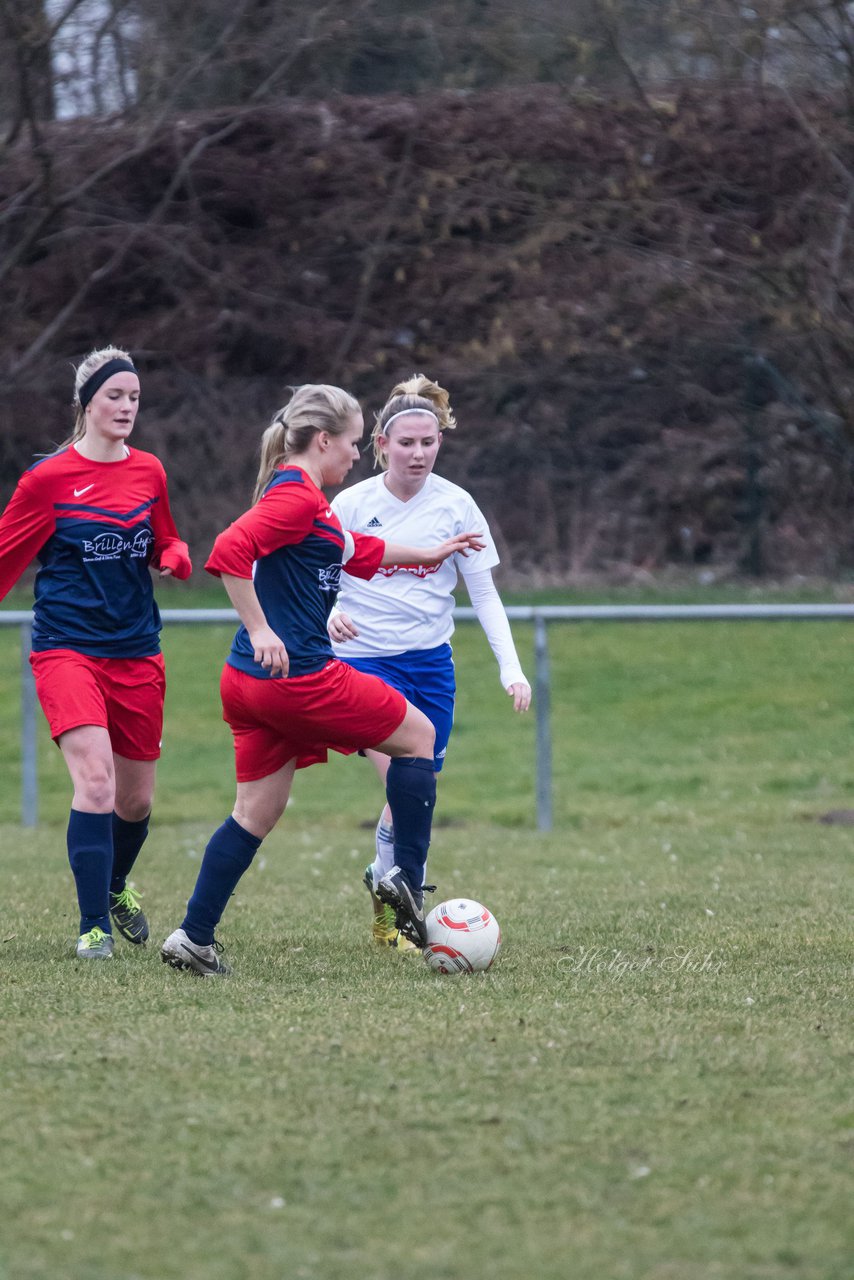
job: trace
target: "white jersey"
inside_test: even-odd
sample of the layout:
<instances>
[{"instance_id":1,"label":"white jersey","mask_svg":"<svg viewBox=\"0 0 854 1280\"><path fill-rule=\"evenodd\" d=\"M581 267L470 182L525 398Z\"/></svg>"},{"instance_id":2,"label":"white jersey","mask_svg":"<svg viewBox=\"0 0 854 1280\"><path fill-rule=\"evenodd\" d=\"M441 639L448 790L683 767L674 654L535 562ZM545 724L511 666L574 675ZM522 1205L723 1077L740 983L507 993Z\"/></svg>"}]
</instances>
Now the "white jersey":
<instances>
[{"instance_id":1,"label":"white jersey","mask_svg":"<svg viewBox=\"0 0 854 1280\"><path fill-rule=\"evenodd\" d=\"M433 546L463 532L480 532L486 545L482 551L454 555L438 567L398 566L383 567L368 581L342 574L337 608L351 616L360 636L334 646L339 656L361 658L433 648L448 641L453 633L454 590L460 572L465 576L495 567L500 561L483 515L466 490L431 472L420 492L405 502L396 497L386 487L382 473L340 492L331 504L344 529L377 536L386 541L414 547Z\"/></svg>"}]
</instances>

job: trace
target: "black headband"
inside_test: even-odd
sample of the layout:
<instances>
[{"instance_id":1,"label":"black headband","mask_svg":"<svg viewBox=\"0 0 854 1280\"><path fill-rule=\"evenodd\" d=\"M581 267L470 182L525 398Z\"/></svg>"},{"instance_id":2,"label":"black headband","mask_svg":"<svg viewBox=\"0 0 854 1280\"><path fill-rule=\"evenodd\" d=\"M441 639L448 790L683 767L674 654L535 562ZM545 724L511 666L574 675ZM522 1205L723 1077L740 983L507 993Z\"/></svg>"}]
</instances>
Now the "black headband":
<instances>
[{"instance_id":1,"label":"black headband","mask_svg":"<svg viewBox=\"0 0 854 1280\"><path fill-rule=\"evenodd\" d=\"M86 407L100 387L113 375L120 372L130 372L136 374L137 370L129 360L122 358L113 358L97 369L83 384L78 393L78 399L82 410Z\"/></svg>"}]
</instances>

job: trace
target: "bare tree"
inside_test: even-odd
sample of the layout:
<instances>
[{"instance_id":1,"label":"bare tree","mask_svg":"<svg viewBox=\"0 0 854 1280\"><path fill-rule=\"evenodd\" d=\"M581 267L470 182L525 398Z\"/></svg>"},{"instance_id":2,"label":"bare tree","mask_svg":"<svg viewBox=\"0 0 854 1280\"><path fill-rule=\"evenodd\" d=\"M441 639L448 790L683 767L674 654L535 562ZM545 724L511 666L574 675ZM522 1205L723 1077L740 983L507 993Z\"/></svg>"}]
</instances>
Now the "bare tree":
<instances>
[{"instance_id":1,"label":"bare tree","mask_svg":"<svg viewBox=\"0 0 854 1280\"><path fill-rule=\"evenodd\" d=\"M54 103L51 58L52 28L43 4L19 0L0 0L0 49L3 71L2 82L4 86L2 104L6 119L5 144L13 143L23 129L28 128L32 138L38 139L41 123L54 117ZM76 7L80 0L69 0Z\"/></svg>"}]
</instances>

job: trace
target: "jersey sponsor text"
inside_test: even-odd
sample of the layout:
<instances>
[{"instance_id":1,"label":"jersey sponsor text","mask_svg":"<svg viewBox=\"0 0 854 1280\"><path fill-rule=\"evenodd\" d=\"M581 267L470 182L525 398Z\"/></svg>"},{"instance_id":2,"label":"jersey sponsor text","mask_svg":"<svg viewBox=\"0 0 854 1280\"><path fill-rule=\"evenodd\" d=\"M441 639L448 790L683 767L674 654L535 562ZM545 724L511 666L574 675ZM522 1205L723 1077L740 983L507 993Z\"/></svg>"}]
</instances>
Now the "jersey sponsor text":
<instances>
[{"instance_id":1,"label":"jersey sponsor text","mask_svg":"<svg viewBox=\"0 0 854 1280\"><path fill-rule=\"evenodd\" d=\"M389 566L381 566L376 573L385 577L390 577L397 573L407 573L419 578L424 578L432 574L436 573L440 566L408 565L393 565Z\"/></svg>"}]
</instances>

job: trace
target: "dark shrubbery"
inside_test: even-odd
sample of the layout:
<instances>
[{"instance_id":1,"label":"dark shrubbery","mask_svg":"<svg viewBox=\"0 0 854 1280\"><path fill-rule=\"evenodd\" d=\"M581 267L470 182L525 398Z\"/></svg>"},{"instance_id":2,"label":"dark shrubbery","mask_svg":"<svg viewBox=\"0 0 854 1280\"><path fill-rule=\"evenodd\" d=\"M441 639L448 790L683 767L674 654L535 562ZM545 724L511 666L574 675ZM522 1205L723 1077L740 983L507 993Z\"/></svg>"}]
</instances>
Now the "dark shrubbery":
<instances>
[{"instance_id":1,"label":"dark shrubbery","mask_svg":"<svg viewBox=\"0 0 854 1280\"><path fill-rule=\"evenodd\" d=\"M53 125L54 205L12 201L34 175L29 150L11 150L0 165L2 284L0 410L3 501L31 455L67 433L72 361L106 340L134 350L145 378L138 444L160 452L169 470L176 509L199 555L248 500L259 434L291 383L337 380L361 396L368 419L394 380L419 368L450 386L461 426L442 457L445 473L472 488L495 525L506 564L532 581L680 564L774 572L837 573L851 560L850 255L839 221L841 179L780 97L688 91L644 109L541 87L485 93L327 100L181 118L135 149L130 127ZM844 155L847 126L827 101L805 104L822 136ZM66 204L57 195L112 161L115 165ZM17 265L9 257L31 229L29 248Z\"/></svg>"}]
</instances>

